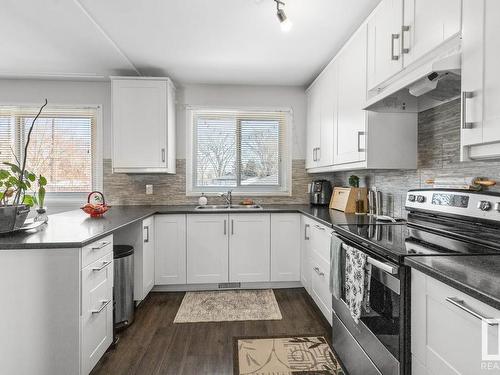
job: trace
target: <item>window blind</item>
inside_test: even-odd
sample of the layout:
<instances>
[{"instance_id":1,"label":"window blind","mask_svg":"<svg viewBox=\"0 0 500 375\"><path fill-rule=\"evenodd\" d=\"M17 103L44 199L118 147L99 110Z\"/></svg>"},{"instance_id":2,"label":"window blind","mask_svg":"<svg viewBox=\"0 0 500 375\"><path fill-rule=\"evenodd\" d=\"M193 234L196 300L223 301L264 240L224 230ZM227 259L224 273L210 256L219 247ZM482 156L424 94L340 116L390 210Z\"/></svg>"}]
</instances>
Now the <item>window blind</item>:
<instances>
[{"instance_id":1,"label":"window blind","mask_svg":"<svg viewBox=\"0 0 500 375\"><path fill-rule=\"evenodd\" d=\"M33 130L27 157L27 169L47 177L47 192L91 192L94 185L94 178L96 118L96 108L46 108L38 119ZM22 159L29 128L39 108L19 107L0 107L0 154L2 161L8 161L14 159L13 152L20 161Z\"/></svg>"},{"instance_id":2,"label":"window blind","mask_svg":"<svg viewBox=\"0 0 500 375\"><path fill-rule=\"evenodd\" d=\"M193 115L193 159L192 172L193 190L204 191L219 191L223 188L232 188L233 190L270 192L287 190L286 178L288 162L287 123L289 112L280 111L194 110Z\"/></svg>"}]
</instances>

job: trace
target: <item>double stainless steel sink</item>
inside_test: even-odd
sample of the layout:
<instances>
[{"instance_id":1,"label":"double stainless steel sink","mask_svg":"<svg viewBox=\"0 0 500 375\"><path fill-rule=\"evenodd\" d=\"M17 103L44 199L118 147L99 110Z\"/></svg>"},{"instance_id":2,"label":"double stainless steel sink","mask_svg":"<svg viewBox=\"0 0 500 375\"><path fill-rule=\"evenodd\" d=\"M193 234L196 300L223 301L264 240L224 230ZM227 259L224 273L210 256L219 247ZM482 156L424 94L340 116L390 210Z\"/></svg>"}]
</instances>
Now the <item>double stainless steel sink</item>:
<instances>
[{"instance_id":1,"label":"double stainless steel sink","mask_svg":"<svg viewBox=\"0 0 500 375\"><path fill-rule=\"evenodd\" d=\"M255 205L213 205L197 206L196 205L195 210L202 211L250 211L261 210L264 208L260 205L253 204Z\"/></svg>"}]
</instances>

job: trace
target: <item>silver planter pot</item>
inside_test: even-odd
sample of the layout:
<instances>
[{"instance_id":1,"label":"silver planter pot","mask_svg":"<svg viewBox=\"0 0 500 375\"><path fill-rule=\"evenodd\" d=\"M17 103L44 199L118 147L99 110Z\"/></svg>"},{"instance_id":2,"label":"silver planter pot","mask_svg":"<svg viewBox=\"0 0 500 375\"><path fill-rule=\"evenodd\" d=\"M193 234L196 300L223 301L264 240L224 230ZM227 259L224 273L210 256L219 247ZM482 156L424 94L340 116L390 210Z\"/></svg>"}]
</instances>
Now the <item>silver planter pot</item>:
<instances>
[{"instance_id":1,"label":"silver planter pot","mask_svg":"<svg viewBox=\"0 0 500 375\"><path fill-rule=\"evenodd\" d=\"M16 230L22 227L30 211L30 207L26 205L16 205L0 206L0 233L8 233Z\"/></svg>"}]
</instances>

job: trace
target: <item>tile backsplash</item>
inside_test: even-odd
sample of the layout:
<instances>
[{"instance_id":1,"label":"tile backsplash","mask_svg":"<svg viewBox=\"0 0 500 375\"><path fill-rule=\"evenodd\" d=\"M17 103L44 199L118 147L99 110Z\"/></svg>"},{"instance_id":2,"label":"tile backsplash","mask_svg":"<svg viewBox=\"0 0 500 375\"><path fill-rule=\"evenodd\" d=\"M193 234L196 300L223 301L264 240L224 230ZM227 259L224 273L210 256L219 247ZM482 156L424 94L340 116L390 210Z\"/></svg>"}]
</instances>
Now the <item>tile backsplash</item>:
<instances>
[{"instance_id":1,"label":"tile backsplash","mask_svg":"<svg viewBox=\"0 0 500 375\"><path fill-rule=\"evenodd\" d=\"M430 186L425 184L426 179L441 176L464 177L462 176L487 177L500 182L500 161L482 161L460 162L460 100L455 100L420 113L418 119L418 170L380 170L348 171L330 174L326 176L335 185L346 185L350 175L355 174L370 187L376 187L383 192L384 208L384 213L396 216L405 216L404 204L407 191L413 188L424 188ZM499 187L495 187L495 191L499 191Z\"/></svg>"},{"instance_id":2,"label":"tile backsplash","mask_svg":"<svg viewBox=\"0 0 500 375\"><path fill-rule=\"evenodd\" d=\"M425 180L436 176L473 176L488 177L500 182L500 161L486 161L460 162L460 101L456 100L420 113L418 119L418 168L414 170L362 170L337 172L324 175L310 175L305 172L305 160L294 160L292 168L292 197L257 197L256 201L263 204L308 204L307 186L313 179L322 178L329 179L334 186L346 186L350 174L356 174L369 187L375 186L383 192L383 201L384 213L394 216L405 216L404 203L408 189L426 187ZM177 205L197 203L198 197L186 196L185 176L186 164L184 159L177 159L177 171L176 175L152 174L112 174L111 169L111 160L104 160L104 191L110 204L168 204ZM145 195L145 184L154 185L154 195ZM209 204L223 203L219 197L209 197Z\"/></svg>"},{"instance_id":3,"label":"tile backsplash","mask_svg":"<svg viewBox=\"0 0 500 375\"><path fill-rule=\"evenodd\" d=\"M112 174L111 159L104 160L104 192L110 204L121 205L127 204L134 205L172 205L197 204L198 200L198 196L186 196L186 163L185 159L178 159L176 167L178 172L174 175L158 174ZM293 160L292 165L292 196L266 196L252 197L257 202L263 204L304 204L308 202L307 186L313 178L305 172L305 160ZM152 184L154 188L154 195L145 195L145 184ZM223 203L222 198L216 197L208 197L209 204L219 204ZM235 197L235 201L238 201L238 197Z\"/></svg>"}]
</instances>

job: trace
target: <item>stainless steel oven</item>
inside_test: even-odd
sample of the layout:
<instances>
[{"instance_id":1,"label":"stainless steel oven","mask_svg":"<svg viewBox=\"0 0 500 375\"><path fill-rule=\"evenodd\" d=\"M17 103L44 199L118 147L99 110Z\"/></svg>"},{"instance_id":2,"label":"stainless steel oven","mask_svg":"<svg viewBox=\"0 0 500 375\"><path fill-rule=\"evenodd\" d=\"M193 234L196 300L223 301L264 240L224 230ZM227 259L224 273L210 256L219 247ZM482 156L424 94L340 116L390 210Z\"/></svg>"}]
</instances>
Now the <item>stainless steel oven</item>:
<instances>
[{"instance_id":1,"label":"stainless steel oven","mask_svg":"<svg viewBox=\"0 0 500 375\"><path fill-rule=\"evenodd\" d=\"M367 255L367 261L371 266L371 273L369 295L369 302L366 308L363 308L358 323L353 319L346 301L345 284L346 280L345 269L346 264L345 247L342 248L339 267L340 279L340 299L333 298L333 345L350 374L361 374L365 375L376 374L402 374L400 363L406 359L405 347L404 343L407 322L404 302L405 294L403 290L406 285L401 279L404 267L377 256L358 244L334 232L334 235L340 237L344 243L361 251Z\"/></svg>"}]
</instances>

